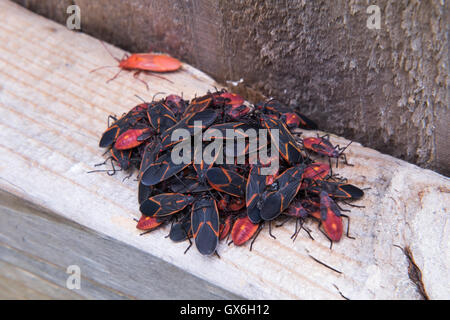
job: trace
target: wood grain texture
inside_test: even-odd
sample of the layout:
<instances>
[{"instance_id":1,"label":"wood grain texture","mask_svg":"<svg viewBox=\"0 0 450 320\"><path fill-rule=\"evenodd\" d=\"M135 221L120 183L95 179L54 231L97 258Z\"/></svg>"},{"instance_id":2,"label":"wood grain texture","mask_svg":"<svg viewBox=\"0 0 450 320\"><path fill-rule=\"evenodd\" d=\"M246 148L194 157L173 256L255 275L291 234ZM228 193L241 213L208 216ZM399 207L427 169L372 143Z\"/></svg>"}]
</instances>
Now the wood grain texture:
<instances>
[{"instance_id":1,"label":"wood grain texture","mask_svg":"<svg viewBox=\"0 0 450 320\"><path fill-rule=\"evenodd\" d=\"M179 268L143 251L100 233L85 228L56 214L46 211L11 195L0 191L0 262L2 273L0 280L0 285L9 289L0 293L0 297L19 299L29 298L48 299L209 299L235 299L239 297L188 273ZM68 278L67 267L73 265L79 266L81 274L81 289L70 290L65 286Z\"/></svg>"},{"instance_id":2,"label":"wood grain texture","mask_svg":"<svg viewBox=\"0 0 450 320\"><path fill-rule=\"evenodd\" d=\"M418 266L422 269L425 287L431 298L449 298L449 234L448 230L449 180L442 176L353 143L348 152L349 161L356 165L338 169L350 182L362 187L370 187L360 205L366 205L365 209L351 208L351 234L356 240L344 238L330 250L329 244L313 222L308 223L315 241L302 234L292 243L293 222L275 229L276 241L271 238L264 229L250 253L247 246L237 247L220 244L218 250L222 259L201 256L195 249L183 254L188 243L175 244L163 237L169 232L166 227L141 237L132 219L139 216L137 201L137 183L131 179L123 181L124 172L111 177L104 174L86 174L95 164L103 161L102 150L98 148L98 139L106 127L106 116L111 113L120 115L140 102L133 94L149 99L157 92L183 94L187 98L203 94L217 84L204 74L185 64L182 71L164 75L174 83L150 76L143 77L150 84L150 92L128 72L109 84L104 83L117 71L106 69L90 74L95 67L116 64L97 40L83 34L75 33L4 0L0 4L0 106L0 189L40 208L62 221L48 224L40 218L33 228L26 228L35 221L25 214L16 216L8 209L2 209L1 250L0 261L8 266L9 274L2 274L5 283L31 283L21 270L33 269L36 274L45 264L39 266L32 260L59 261L58 270L65 269L74 255L86 262L82 270L95 284L116 290L116 297L146 297L136 282L160 277L154 270L173 268L181 270L210 284L213 297L239 297L261 299L342 299L340 292L350 299L421 299L416 286L408 277L408 260L395 245L410 246ZM165 296L177 290L176 279L155 286ZM96 240L112 243L104 253L87 243ZM58 231L71 227L70 220L82 231L66 234ZM89 297L95 298L108 293L93 286ZM130 266L144 264L148 259L155 269L142 267L138 273ZM337 273L316 262L311 256L342 272ZM11 295L24 298L32 296L17 289ZM53 298L59 291L47 289L41 294ZM117 267L117 259L126 267L111 273L109 268ZM345 144L346 140L332 136L333 142ZM38 247L38 256L31 258L27 255ZM123 51L110 47L116 56L121 56ZM74 246L65 250L63 245L73 240ZM195 287L199 298L205 286ZM20 238L34 238L32 246ZM127 254L127 247L137 251L136 255ZM46 226L37 233L40 225Z\"/></svg>"}]
</instances>

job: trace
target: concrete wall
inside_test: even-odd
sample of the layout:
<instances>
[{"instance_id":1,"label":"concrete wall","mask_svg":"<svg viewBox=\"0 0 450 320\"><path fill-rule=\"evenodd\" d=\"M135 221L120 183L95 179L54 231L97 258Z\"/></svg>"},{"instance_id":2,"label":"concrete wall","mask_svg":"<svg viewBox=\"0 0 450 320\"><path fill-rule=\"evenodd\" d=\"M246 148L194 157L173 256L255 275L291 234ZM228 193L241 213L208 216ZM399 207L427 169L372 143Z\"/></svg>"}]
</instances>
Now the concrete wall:
<instances>
[{"instance_id":1,"label":"concrete wall","mask_svg":"<svg viewBox=\"0 0 450 320\"><path fill-rule=\"evenodd\" d=\"M381 151L448 175L450 171L449 143L450 139L447 84L448 72L448 26L445 1L409 1L387 0L372 1L340 0L331 1L181 0L76 1L56 0L14 0L28 8L64 24L68 16L65 9L73 2L80 6L82 31L132 51L153 50L167 52L210 74L219 81L244 79L238 90L245 92L250 100L255 99L261 94L276 97L295 107L318 122L321 128L355 140ZM370 15L366 11L370 4L379 5L381 15L381 29L368 29L366 23Z\"/></svg>"}]
</instances>

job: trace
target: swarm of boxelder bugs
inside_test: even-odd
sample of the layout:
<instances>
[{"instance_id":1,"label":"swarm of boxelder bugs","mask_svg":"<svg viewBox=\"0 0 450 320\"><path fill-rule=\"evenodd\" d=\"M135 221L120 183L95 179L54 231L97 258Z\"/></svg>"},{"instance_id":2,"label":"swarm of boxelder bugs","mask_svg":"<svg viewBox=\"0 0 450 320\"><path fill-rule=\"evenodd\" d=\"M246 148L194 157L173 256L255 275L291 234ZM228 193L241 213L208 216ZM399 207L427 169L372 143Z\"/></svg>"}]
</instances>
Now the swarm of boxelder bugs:
<instances>
[{"instance_id":1,"label":"swarm of boxelder bugs","mask_svg":"<svg viewBox=\"0 0 450 320\"><path fill-rule=\"evenodd\" d=\"M295 230L292 236L294 240L302 229L310 231L302 226L306 219L313 218L319 222L319 228L332 243L340 240L344 232L343 213L336 201L357 200L365 194L362 190L331 174L331 162L318 162L309 156L314 153L330 158L336 158L336 166L340 157L348 164L344 152L347 147L334 146L328 136L312 138L297 139L291 130L296 128L317 129L317 125L310 119L275 100L271 100L253 105L246 102L241 96L221 90L187 101L176 95L170 95L161 100L141 103L119 118L109 116L113 121L102 135L99 145L110 152L109 158L113 167L106 172L113 174L118 170L138 169L138 202L142 216L137 222L137 228L147 233L166 224L172 224L168 237L175 242L187 240L194 243L199 252L204 255L216 254L219 241L231 238L230 243L240 246L252 239L252 244L265 224L269 225L270 234L272 221L280 218L296 220ZM196 160L192 155L181 162L173 160L172 153L190 149L195 154L211 146L211 140L219 146L208 161L204 159ZM269 137L265 141L258 136L256 146L249 142L251 130L267 129ZM267 173L262 172L269 167L275 156L279 161L278 170ZM272 146L275 151L269 158L261 158L259 151ZM231 138L226 134L230 129L237 134ZM176 129L183 129L184 135L178 136ZM232 160L223 162L223 155ZM236 143L240 138L242 142L239 147Z\"/></svg>"}]
</instances>

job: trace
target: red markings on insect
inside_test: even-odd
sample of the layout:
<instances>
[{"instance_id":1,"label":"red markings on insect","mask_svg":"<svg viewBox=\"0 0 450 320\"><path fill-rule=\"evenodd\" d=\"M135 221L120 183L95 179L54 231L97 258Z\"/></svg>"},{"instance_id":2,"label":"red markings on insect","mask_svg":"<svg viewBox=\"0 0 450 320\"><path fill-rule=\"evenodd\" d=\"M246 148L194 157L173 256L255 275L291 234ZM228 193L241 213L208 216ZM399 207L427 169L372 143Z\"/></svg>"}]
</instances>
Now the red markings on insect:
<instances>
[{"instance_id":1,"label":"red markings on insect","mask_svg":"<svg viewBox=\"0 0 450 320\"><path fill-rule=\"evenodd\" d=\"M334 201L328 196L327 192L323 191L320 194L320 215L322 224L324 228L325 234L329 237L331 241L338 241L341 239L343 232L343 224L340 211Z\"/></svg>"},{"instance_id":2,"label":"red markings on insect","mask_svg":"<svg viewBox=\"0 0 450 320\"><path fill-rule=\"evenodd\" d=\"M164 221L164 220L159 219L159 218L142 215L138 222L136 226L136 228L140 230L147 231L155 229L161 225Z\"/></svg>"},{"instance_id":3,"label":"red markings on insect","mask_svg":"<svg viewBox=\"0 0 450 320\"><path fill-rule=\"evenodd\" d=\"M250 113L252 109L248 106L244 105L239 105L235 106L229 105L231 106L227 106L224 113L234 120L239 120L243 117Z\"/></svg>"},{"instance_id":4,"label":"red markings on insect","mask_svg":"<svg viewBox=\"0 0 450 320\"><path fill-rule=\"evenodd\" d=\"M242 245L253 237L257 231L259 226L258 224L253 224L248 217L249 216L244 216L244 217L236 219L232 229L231 234L233 242L236 246L238 246Z\"/></svg>"},{"instance_id":5,"label":"red markings on insect","mask_svg":"<svg viewBox=\"0 0 450 320\"><path fill-rule=\"evenodd\" d=\"M306 210L303 206L301 202L301 201L298 200L291 203L288 208L284 213L287 215L298 218L305 218L308 216L308 212Z\"/></svg>"},{"instance_id":6,"label":"red markings on insect","mask_svg":"<svg viewBox=\"0 0 450 320\"><path fill-rule=\"evenodd\" d=\"M243 97L239 95L234 93L224 92L225 93L221 93L220 96L227 99L227 104L234 106L234 107L242 105L244 102L245 101Z\"/></svg>"},{"instance_id":7,"label":"red markings on insect","mask_svg":"<svg viewBox=\"0 0 450 320\"><path fill-rule=\"evenodd\" d=\"M122 59L115 58L103 42L101 42L108 53L119 63L117 67L120 68L119 72L115 74L112 78L107 81L107 83L117 78L122 70L136 70L134 77L144 83L149 90L147 82L137 78L140 72L145 71L160 73L172 72L180 69L182 65L180 61L168 55L152 53L136 53L129 55L125 54ZM105 68L114 67L112 66L103 66L90 71L93 72ZM159 76L153 75L155 76L171 82L169 79Z\"/></svg>"},{"instance_id":8,"label":"red markings on insect","mask_svg":"<svg viewBox=\"0 0 450 320\"><path fill-rule=\"evenodd\" d=\"M338 152L328 139L324 139L323 137L309 137L303 139L303 144L305 148L315 152L322 155L335 158L339 156Z\"/></svg>"},{"instance_id":9,"label":"red markings on insect","mask_svg":"<svg viewBox=\"0 0 450 320\"><path fill-rule=\"evenodd\" d=\"M233 222L232 217L230 214L220 225L219 234L219 240L221 240L225 239L228 235L230 233Z\"/></svg>"},{"instance_id":10,"label":"red markings on insect","mask_svg":"<svg viewBox=\"0 0 450 320\"><path fill-rule=\"evenodd\" d=\"M149 133L151 131L150 128L144 128L142 129L129 129L120 135L117 139L114 146L116 149L121 150L129 149L134 148L138 146L144 142L146 140L143 140L139 141L138 138L145 134Z\"/></svg>"},{"instance_id":11,"label":"red markings on insect","mask_svg":"<svg viewBox=\"0 0 450 320\"><path fill-rule=\"evenodd\" d=\"M162 54L144 53L136 53L129 56L125 56L119 63L119 67L124 69L133 70L137 69L155 72L169 72L178 70L181 66L181 62L174 58L167 55Z\"/></svg>"},{"instance_id":12,"label":"red markings on insect","mask_svg":"<svg viewBox=\"0 0 450 320\"><path fill-rule=\"evenodd\" d=\"M302 121L299 115L293 112L290 112L283 114L284 118L282 118L286 124L289 128L293 127L294 128L300 127Z\"/></svg>"},{"instance_id":13,"label":"red markings on insect","mask_svg":"<svg viewBox=\"0 0 450 320\"><path fill-rule=\"evenodd\" d=\"M316 153L320 155L326 156L330 158L334 158L338 159L342 156L345 164L350 165L347 161L346 154L345 156L344 151L349 147L352 142L348 143L345 147L340 147L339 145L333 146L329 138L329 134L320 137L308 137L303 139L303 146L307 149ZM336 166L338 165L338 161L336 161Z\"/></svg>"}]
</instances>

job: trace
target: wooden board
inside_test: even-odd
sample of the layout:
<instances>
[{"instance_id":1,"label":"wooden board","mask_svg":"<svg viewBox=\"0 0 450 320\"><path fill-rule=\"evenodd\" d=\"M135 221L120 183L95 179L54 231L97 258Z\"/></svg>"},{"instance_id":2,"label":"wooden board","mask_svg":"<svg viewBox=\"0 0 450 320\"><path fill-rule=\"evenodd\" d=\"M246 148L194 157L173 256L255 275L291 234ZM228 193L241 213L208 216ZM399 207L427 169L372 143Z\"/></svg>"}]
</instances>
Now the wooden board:
<instances>
[{"instance_id":1,"label":"wooden board","mask_svg":"<svg viewBox=\"0 0 450 320\"><path fill-rule=\"evenodd\" d=\"M27 298L41 294L42 298L173 298L192 297L199 298L308 299L342 299L340 292L347 298L396 299L418 299L423 298L408 275L408 259L395 245L410 247L423 275L423 282L431 298L448 298L449 234L448 229L449 179L353 143L348 152L349 160L356 166L337 169L353 184L370 188L361 204L367 208L351 208L351 234L356 240L345 238L329 249L329 244L313 222L308 223L315 241L302 234L294 243L290 238L294 228L293 222L275 229L276 241L264 229L250 253L248 246L238 247L220 244L218 250L222 258L201 256L195 249L183 254L188 243L175 244L165 238L167 227L141 237L133 219L139 216L137 201L137 183L131 179L123 181L124 172L111 177L104 174L86 174L98 163L103 161L102 150L98 148L98 139L106 127L107 114L121 114L140 102L134 94L150 100L156 92L182 94L188 99L220 86L206 75L185 64L180 72L164 75L174 83L151 76L142 77L151 85L149 91L129 73L124 72L114 82L105 83L118 70L106 69L90 74L95 67L116 64L98 41L81 33L75 33L4 0L0 4L0 100L0 187L2 191L0 214L0 261L2 268L0 287L14 287L2 297ZM82 277L81 290L68 291L65 284L68 276L64 272L71 263L80 265ZM312 257L320 260L338 270L334 271L316 262ZM109 47L118 58L124 54L120 49ZM344 139L332 137L333 141L344 144ZM32 212L25 208L31 207L39 207ZM181 294L180 280L185 291Z\"/></svg>"}]
</instances>

